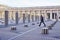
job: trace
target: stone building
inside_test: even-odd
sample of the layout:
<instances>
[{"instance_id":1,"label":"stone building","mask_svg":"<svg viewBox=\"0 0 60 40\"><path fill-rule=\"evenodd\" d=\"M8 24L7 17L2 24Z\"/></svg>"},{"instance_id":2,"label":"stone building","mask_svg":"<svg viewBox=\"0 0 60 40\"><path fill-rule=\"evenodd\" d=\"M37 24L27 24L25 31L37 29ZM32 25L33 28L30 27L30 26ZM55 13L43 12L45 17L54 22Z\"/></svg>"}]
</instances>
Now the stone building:
<instances>
[{"instance_id":1,"label":"stone building","mask_svg":"<svg viewBox=\"0 0 60 40\"><path fill-rule=\"evenodd\" d=\"M41 7L9 7L10 6L0 5L0 19L7 19L7 22L8 20L12 19L12 20L17 20L17 19L22 20L23 19L23 14L25 14L25 16L24 16L26 19L31 18L28 20L29 21L33 19L34 21L37 21L40 20L40 15L43 15L45 19L45 20L52 20L54 21L57 19L60 21L60 6L41 6ZM18 13L17 15L16 13ZM30 16L30 17L27 16ZM6 23L6 20L5 20ZM8 13L6 14L6 13ZM6 16L8 16L6 17ZM16 19L16 18L18 18ZM16 22L17 22L17 21Z\"/></svg>"}]
</instances>

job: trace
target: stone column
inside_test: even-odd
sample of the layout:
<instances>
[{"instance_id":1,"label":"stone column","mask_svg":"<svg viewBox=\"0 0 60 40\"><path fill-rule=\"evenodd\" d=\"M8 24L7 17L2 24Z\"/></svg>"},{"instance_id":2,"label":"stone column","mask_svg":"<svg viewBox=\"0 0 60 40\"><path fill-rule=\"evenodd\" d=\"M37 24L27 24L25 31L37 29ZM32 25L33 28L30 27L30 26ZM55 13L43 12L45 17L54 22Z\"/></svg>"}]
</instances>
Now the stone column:
<instances>
[{"instance_id":1,"label":"stone column","mask_svg":"<svg viewBox=\"0 0 60 40\"><path fill-rule=\"evenodd\" d=\"M40 9L39 20L40 22L41 11Z\"/></svg>"},{"instance_id":2,"label":"stone column","mask_svg":"<svg viewBox=\"0 0 60 40\"><path fill-rule=\"evenodd\" d=\"M39 15L37 16L38 18L37 22L38 20L39 22Z\"/></svg>"},{"instance_id":3,"label":"stone column","mask_svg":"<svg viewBox=\"0 0 60 40\"><path fill-rule=\"evenodd\" d=\"M40 9L38 12L39 17L38 15L39 18L38 18L40 22Z\"/></svg>"},{"instance_id":4,"label":"stone column","mask_svg":"<svg viewBox=\"0 0 60 40\"><path fill-rule=\"evenodd\" d=\"M23 15L23 23L25 23L25 18L26 20L24 12Z\"/></svg>"},{"instance_id":5,"label":"stone column","mask_svg":"<svg viewBox=\"0 0 60 40\"><path fill-rule=\"evenodd\" d=\"M10 12L6 11L5 12L5 26L8 26L8 13Z\"/></svg>"},{"instance_id":6,"label":"stone column","mask_svg":"<svg viewBox=\"0 0 60 40\"><path fill-rule=\"evenodd\" d=\"M35 20L35 14L33 10L31 12L30 10L32 22L36 21Z\"/></svg>"},{"instance_id":7,"label":"stone column","mask_svg":"<svg viewBox=\"0 0 60 40\"><path fill-rule=\"evenodd\" d=\"M47 20L47 11L46 9L44 13L45 15L45 20Z\"/></svg>"},{"instance_id":8,"label":"stone column","mask_svg":"<svg viewBox=\"0 0 60 40\"><path fill-rule=\"evenodd\" d=\"M32 22L34 22L34 15L32 15Z\"/></svg>"},{"instance_id":9,"label":"stone column","mask_svg":"<svg viewBox=\"0 0 60 40\"><path fill-rule=\"evenodd\" d=\"M44 18L44 22L45 21L45 17L46 15L45 10L42 10L42 14Z\"/></svg>"},{"instance_id":10,"label":"stone column","mask_svg":"<svg viewBox=\"0 0 60 40\"><path fill-rule=\"evenodd\" d=\"M52 21L52 10L50 10L50 18Z\"/></svg>"},{"instance_id":11,"label":"stone column","mask_svg":"<svg viewBox=\"0 0 60 40\"><path fill-rule=\"evenodd\" d=\"M37 21L37 15L35 13L35 21Z\"/></svg>"},{"instance_id":12,"label":"stone column","mask_svg":"<svg viewBox=\"0 0 60 40\"><path fill-rule=\"evenodd\" d=\"M38 20L38 14L37 16L37 22Z\"/></svg>"},{"instance_id":13,"label":"stone column","mask_svg":"<svg viewBox=\"0 0 60 40\"><path fill-rule=\"evenodd\" d=\"M31 10L29 11L30 15L30 23L32 20L32 11Z\"/></svg>"},{"instance_id":14,"label":"stone column","mask_svg":"<svg viewBox=\"0 0 60 40\"><path fill-rule=\"evenodd\" d=\"M16 17L16 24L18 24L18 13L17 11L15 15Z\"/></svg>"},{"instance_id":15,"label":"stone column","mask_svg":"<svg viewBox=\"0 0 60 40\"><path fill-rule=\"evenodd\" d=\"M35 15L35 21L37 21L36 13L37 15L36 11L37 12L36 10L34 11Z\"/></svg>"},{"instance_id":16,"label":"stone column","mask_svg":"<svg viewBox=\"0 0 60 40\"><path fill-rule=\"evenodd\" d=\"M35 11L33 9L33 19L35 22Z\"/></svg>"},{"instance_id":17,"label":"stone column","mask_svg":"<svg viewBox=\"0 0 60 40\"><path fill-rule=\"evenodd\" d=\"M57 20L59 20L59 11L57 9Z\"/></svg>"},{"instance_id":18,"label":"stone column","mask_svg":"<svg viewBox=\"0 0 60 40\"><path fill-rule=\"evenodd\" d=\"M35 10L34 14L35 12L35 21L37 21L37 11Z\"/></svg>"},{"instance_id":19,"label":"stone column","mask_svg":"<svg viewBox=\"0 0 60 40\"><path fill-rule=\"evenodd\" d=\"M14 11L12 11L12 16L11 14L12 20L14 20L13 15L14 17Z\"/></svg>"},{"instance_id":20,"label":"stone column","mask_svg":"<svg viewBox=\"0 0 60 40\"><path fill-rule=\"evenodd\" d=\"M54 14L54 20L55 18L55 12Z\"/></svg>"},{"instance_id":21,"label":"stone column","mask_svg":"<svg viewBox=\"0 0 60 40\"><path fill-rule=\"evenodd\" d=\"M0 20L2 17L2 13L4 12L0 11Z\"/></svg>"},{"instance_id":22,"label":"stone column","mask_svg":"<svg viewBox=\"0 0 60 40\"><path fill-rule=\"evenodd\" d=\"M18 13L18 23L20 23L20 15L21 15L19 10Z\"/></svg>"},{"instance_id":23,"label":"stone column","mask_svg":"<svg viewBox=\"0 0 60 40\"><path fill-rule=\"evenodd\" d=\"M38 21L40 21L40 11L38 9Z\"/></svg>"},{"instance_id":24,"label":"stone column","mask_svg":"<svg viewBox=\"0 0 60 40\"><path fill-rule=\"evenodd\" d=\"M37 12L36 17L36 19L34 20L39 21L39 16Z\"/></svg>"},{"instance_id":25,"label":"stone column","mask_svg":"<svg viewBox=\"0 0 60 40\"><path fill-rule=\"evenodd\" d=\"M28 11L28 24L30 21L30 13Z\"/></svg>"}]
</instances>

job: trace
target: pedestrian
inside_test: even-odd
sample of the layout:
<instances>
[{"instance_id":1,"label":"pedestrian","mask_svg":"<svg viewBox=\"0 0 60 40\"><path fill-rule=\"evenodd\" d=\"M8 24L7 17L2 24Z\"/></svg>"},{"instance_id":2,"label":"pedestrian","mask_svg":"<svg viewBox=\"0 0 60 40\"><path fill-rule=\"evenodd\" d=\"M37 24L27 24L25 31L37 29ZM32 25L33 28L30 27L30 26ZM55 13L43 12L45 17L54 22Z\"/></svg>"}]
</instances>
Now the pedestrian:
<instances>
[{"instance_id":1,"label":"pedestrian","mask_svg":"<svg viewBox=\"0 0 60 40\"><path fill-rule=\"evenodd\" d=\"M40 28L41 24L42 22L46 28L46 24L44 23L44 19L42 15L41 15L40 19L41 21L39 25Z\"/></svg>"}]
</instances>

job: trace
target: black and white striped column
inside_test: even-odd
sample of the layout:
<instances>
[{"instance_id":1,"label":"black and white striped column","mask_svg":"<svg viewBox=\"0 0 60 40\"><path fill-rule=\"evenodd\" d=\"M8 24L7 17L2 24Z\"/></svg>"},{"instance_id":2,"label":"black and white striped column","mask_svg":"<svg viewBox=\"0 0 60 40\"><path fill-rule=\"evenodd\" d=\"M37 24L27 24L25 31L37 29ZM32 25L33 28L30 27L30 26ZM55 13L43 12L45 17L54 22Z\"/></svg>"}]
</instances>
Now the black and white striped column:
<instances>
[{"instance_id":1,"label":"black and white striped column","mask_svg":"<svg viewBox=\"0 0 60 40\"><path fill-rule=\"evenodd\" d=\"M17 11L15 15L16 17L16 24L18 24L18 13Z\"/></svg>"},{"instance_id":2,"label":"black and white striped column","mask_svg":"<svg viewBox=\"0 0 60 40\"><path fill-rule=\"evenodd\" d=\"M5 26L8 26L8 13L10 12L6 11L5 12Z\"/></svg>"}]
</instances>

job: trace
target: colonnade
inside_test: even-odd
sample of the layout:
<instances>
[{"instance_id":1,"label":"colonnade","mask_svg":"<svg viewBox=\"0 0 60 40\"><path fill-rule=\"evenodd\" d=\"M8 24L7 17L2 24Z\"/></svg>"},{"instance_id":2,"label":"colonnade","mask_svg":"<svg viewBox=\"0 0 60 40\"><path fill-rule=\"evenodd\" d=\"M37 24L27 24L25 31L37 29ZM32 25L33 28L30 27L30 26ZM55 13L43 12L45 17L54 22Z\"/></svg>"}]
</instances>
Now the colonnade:
<instances>
[{"instance_id":1,"label":"colonnade","mask_svg":"<svg viewBox=\"0 0 60 40\"><path fill-rule=\"evenodd\" d=\"M1 12L0 10L0 19L3 18L4 20L5 26L8 26L9 25L9 21L10 19L15 21L15 24L19 24L19 20L22 20L22 23L26 23L26 18L28 23L33 22L41 21L40 20L40 15L44 15L42 16L46 19L45 20L51 19L49 20L57 19L55 18L59 16L56 16L59 14L58 11L46 10L29 10L25 11L27 10L23 11L25 10L21 11L13 11L15 10L11 11L6 10Z\"/></svg>"}]
</instances>

